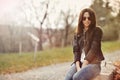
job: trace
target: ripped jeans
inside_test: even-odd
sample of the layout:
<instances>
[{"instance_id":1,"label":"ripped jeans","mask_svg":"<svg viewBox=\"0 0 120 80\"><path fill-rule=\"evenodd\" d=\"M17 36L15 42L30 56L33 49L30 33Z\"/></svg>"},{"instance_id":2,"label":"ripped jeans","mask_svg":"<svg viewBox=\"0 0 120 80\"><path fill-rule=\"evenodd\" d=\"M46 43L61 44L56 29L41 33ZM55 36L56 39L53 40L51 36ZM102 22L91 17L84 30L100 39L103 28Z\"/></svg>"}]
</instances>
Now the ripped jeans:
<instances>
[{"instance_id":1,"label":"ripped jeans","mask_svg":"<svg viewBox=\"0 0 120 80\"><path fill-rule=\"evenodd\" d=\"M100 73L101 69L100 64L89 64L83 68L79 71L77 72L76 66L77 65L73 64L70 69L67 73L65 77L65 80L90 80L95 77Z\"/></svg>"}]
</instances>

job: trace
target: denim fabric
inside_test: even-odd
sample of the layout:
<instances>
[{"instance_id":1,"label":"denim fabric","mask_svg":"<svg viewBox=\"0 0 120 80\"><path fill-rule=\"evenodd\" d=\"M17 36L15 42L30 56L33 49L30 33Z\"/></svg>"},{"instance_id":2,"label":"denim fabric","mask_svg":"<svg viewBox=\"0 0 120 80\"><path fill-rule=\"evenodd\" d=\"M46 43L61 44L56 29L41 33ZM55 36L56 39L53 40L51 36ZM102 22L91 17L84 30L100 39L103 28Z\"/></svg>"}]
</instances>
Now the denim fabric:
<instances>
[{"instance_id":1,"label":"denim fabric","mask_svg":"<svg viewBox=\"0 0 120 80\"><path fill-rule=\"evenodd\" d=\"M101 70L100 65L101 64L89 64L83 68L79 71L77 72L75 64L73 64L70 69L67 73L65 77L65 80L90 80L99 74Z\"/></svg>"}]
</instances>

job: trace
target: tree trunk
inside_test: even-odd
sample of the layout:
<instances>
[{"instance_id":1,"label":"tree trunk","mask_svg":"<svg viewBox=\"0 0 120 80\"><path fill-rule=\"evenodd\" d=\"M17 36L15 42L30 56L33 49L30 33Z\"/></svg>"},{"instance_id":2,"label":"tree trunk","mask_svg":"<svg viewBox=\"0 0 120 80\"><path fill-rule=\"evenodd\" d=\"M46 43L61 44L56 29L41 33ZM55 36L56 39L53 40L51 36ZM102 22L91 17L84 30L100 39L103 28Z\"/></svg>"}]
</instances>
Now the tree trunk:
<instances>
[{"instance_id":1,"label":"tree trunk","mask_svg":"<svg viewBox=\"0 0 120 80\"><path fill-rule=\"evenodd\" d=\"M62 46L66 47L67 45L68 37L69 25L66 25L65 30L64 41L64 45Z\"/></svg>"},{"instance_id":2,"label":"tree trunk","mask_svg":"<svg viewBox=\"0 0 120 80\"><path fill-rule=\"evenodd\" d=\"M43 50L42 41L42 26L40 30L38 30L39 32L38 31L39 35L39 39L38 46L38 50L41 50L39 51Z\"/></svg>"}]
</instances>

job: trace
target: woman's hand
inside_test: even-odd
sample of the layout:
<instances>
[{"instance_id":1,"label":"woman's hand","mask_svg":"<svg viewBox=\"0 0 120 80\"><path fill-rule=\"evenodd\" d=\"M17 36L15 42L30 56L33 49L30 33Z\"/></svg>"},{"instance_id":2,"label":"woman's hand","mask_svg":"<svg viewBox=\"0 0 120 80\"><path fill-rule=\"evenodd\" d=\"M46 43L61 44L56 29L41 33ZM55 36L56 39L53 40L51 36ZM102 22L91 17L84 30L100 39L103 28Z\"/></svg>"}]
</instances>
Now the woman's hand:
<instances>
[{"instance_id":1,"label":"woman's hand","mask_svg":"<svg viewBox=\"0 0 120 80\"><path fill-rule=\"evenodd\" d=\"M80 71L81 68L79 66L77 69L77 72Z\"/></svg>"},{"instance_id":2,"label":"woman's hand","mask_svg":"<svg viewBox=\"0 0 120 80\"><path fill-rule=\"evenodd\" d=\"M76 64L77 72L80 71L80 61L76 61Z\"/></svg>"},{"instance_id":3,"label":"woman's hand","mask_svg":"<svg viewBox=\"0 0 120 80\"><path fill-rule=\"evenodd\" d=\"M90 63L86 60L84 60L82 66L82 68L89 64Z\"/></svg>"}]
</instances>

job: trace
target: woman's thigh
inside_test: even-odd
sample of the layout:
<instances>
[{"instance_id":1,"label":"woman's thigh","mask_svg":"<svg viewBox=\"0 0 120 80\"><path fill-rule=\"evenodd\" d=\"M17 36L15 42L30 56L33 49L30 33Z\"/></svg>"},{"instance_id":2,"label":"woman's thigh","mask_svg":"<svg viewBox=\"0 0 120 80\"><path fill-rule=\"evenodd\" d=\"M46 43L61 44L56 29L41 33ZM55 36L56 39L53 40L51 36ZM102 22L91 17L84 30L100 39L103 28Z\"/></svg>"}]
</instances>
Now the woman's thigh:
<instances>
[{"instance_id":1,"label":"woman's thigh","mask_svg":"<svg viewBox=\"0 0 120 80\"><path fill-rule=\"evenodd\" d=\"M77 72L75 64L73 64L67 73L65 77L65 80L73 80L73 75Z\"/></svg>"},{"instance_id":2,"label":"woman's thigh","mask_svg":"<svg viewBox=\"0 0 120 80\"><path fill-rule=\"evenodd\" d=\"M96 64L88 64L87 66L83 68L78 72L75 73L73 77L73 80L89 80L93 78L99 74L101 69L100 70L100 65Z\"/></svg>"}]
</instances>

